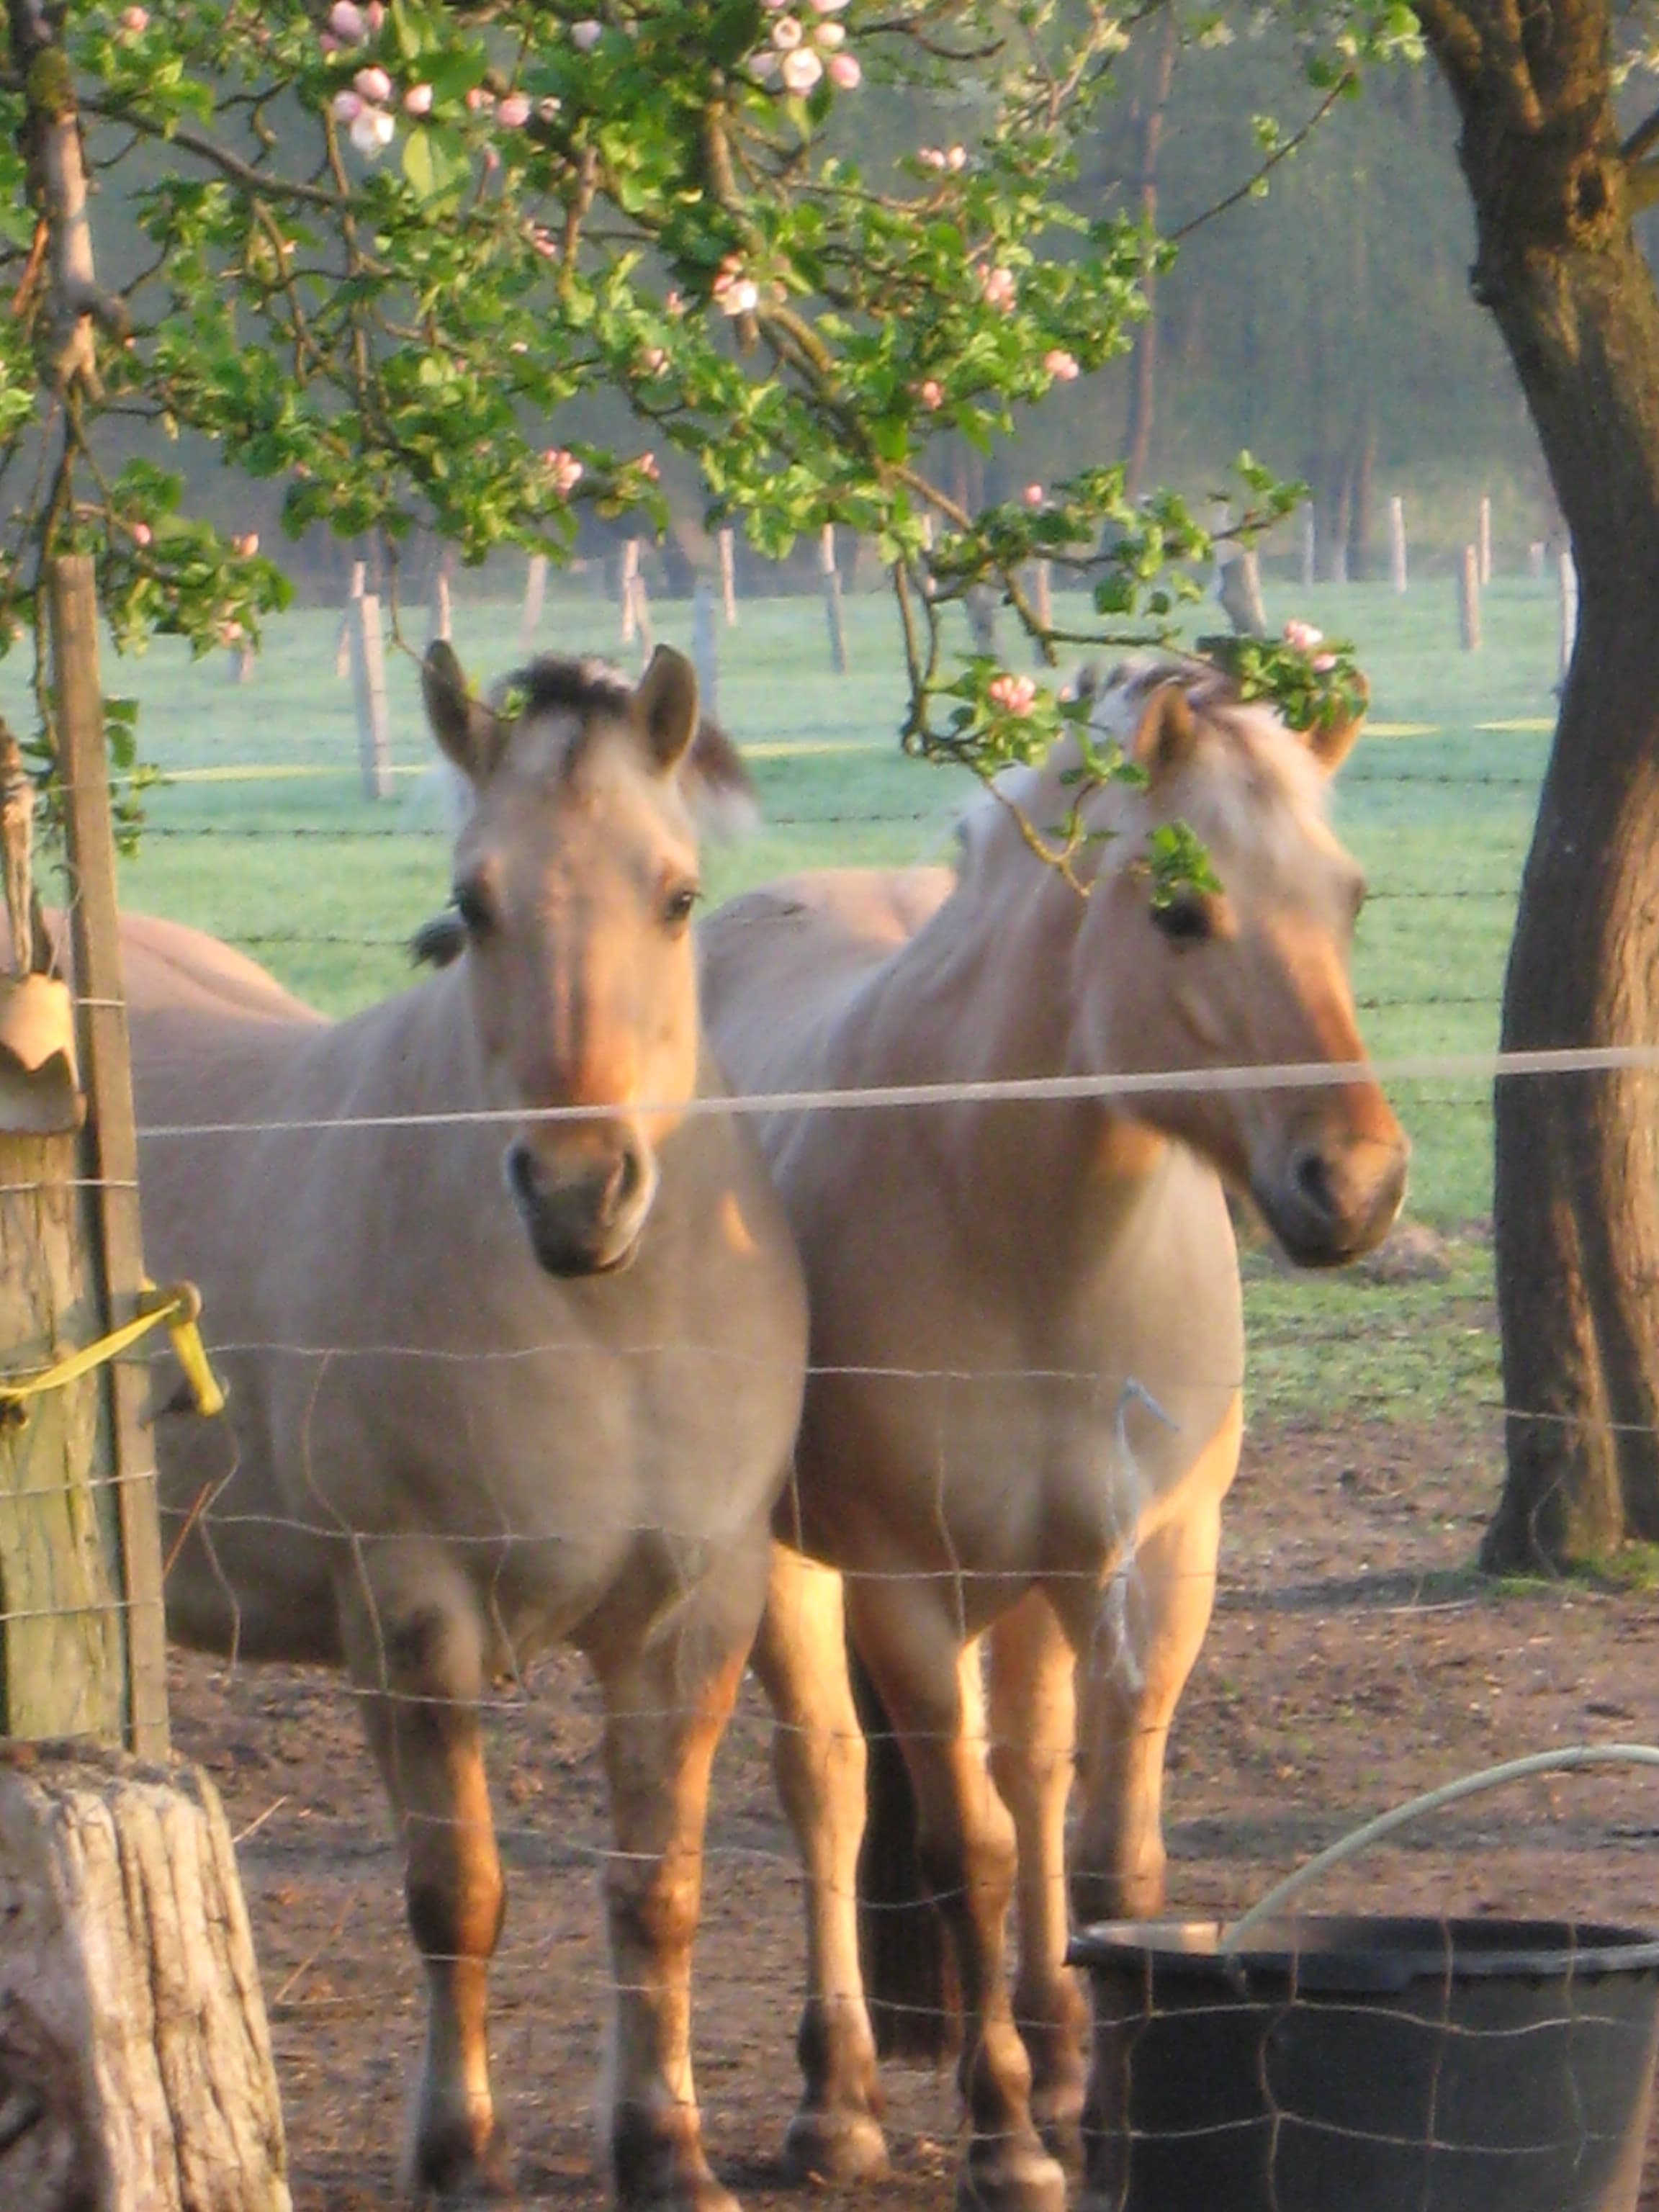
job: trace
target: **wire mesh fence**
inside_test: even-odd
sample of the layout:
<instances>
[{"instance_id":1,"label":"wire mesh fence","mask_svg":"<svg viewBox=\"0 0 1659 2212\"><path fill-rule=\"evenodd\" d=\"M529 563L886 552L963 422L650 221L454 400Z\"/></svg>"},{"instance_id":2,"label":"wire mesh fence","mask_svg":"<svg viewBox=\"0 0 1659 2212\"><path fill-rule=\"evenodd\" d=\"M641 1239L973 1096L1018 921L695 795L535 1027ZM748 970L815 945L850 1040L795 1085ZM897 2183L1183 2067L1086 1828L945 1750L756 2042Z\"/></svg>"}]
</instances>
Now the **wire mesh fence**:
<instances>
[{"instance_id":1,"label":"wire mesh fence","mask_svg":"<svg viewBox=\"0 0 1659 2212\"><path fill-rule=\"evenodd\" d=\"M1243 1224L1249 1353L1243 1380L1250 1415L1241 1472L1226 1502L1216 1605L1169 1745L1164 1811L1171 1911L1231 1920L1289 1867L1387 1804L1496 1758L1599 1735L1650 1735L1658 1616L1643 1596L1613 1586L1496 1584L1471 1565L1498 1478L1501 1433L1484 1174L1502 940L1514 894L1496 859L1455 871L1441 823L1416 843L1379 830L1356 969L1366 1034L1423 1162L1414 1229L1352 1275L1316 1286L1287 1273L1258 1230ZM428 1992L400 1896L404 1851L362 1742L364 1699L427 1696L258 1657L276 1631L250 1623L234 1657L174 1652L170 1681L174 1735L218 1780L236 1830L282 2072L299 2205L334 2208L392 2199L406 2081L417 2064ZM595 1879L617 1864L600 1690L549 1633L499 1639L483 1695L491 1800L509 1901L489 1982L495 2100L528 2197L578 2205L605 2193L591 2139L597 2057L614 1986ZM179 912L227 911L219 934L338 1005L374 995L402 973L409 932L449 894L444 830L431 813L337 821L248 759L245 777L157 793L132 902L154 879ZM716 1759L695 1975L696 2075L710 2158L750 2202L783 2201L779 2149L799 2089L793 2049L803 1982L803 1876L772 1784L769 1712L749 1681ZM1320 1909L1640 1923L1650 1915L1655 1816L1641 1782L1589 1773L1536 1780L1506 1800L1477 1802L1333 1875ZM313 1413L330 1393L392 1401L442 1346L386 1341L353 1324L315 1340L276 1340L246 1316L208 1314L209 1339L236 1402L239 1363L257 1357ZM168 1573L205 1527L269 1561L275 1605L301 1603L302 1554L320 1538L374 1541L307 1515L237 1513L234 1418L202 1424L218 1443L208 1503L169 1538ZM949 2070L889 2067L887 2135L909 2202L943 2204L955 2183L960 2119ZM823 860L853 860L890 837L920 861L947 855L951 804L793 806L785 799L768 825L824 840ZM148 1138L202 1159L234 1139L306 1145L349 1122L460 1125L459 1115L386 1115L368 1101L346 1115L250 1109L175 1118ZM896 1370L894 1386L927 1393L940 1483L950 1481L995 1374L969 1358ZM1434 806L1529 800L1534 772L1368 771L1361 761L1347 784ZM672 1359L730 1396L750 1383L714 1350L648 1338L629 1357ZM515 1348L565 1377L614 1356L552 1334ZM884 1109L935 1116L975 1095L949 1083L888 1092ZM1008 1377L1093 1389L1097 1374L1030 1349ZM504 1586L522 1562L512 1528L487 1512L477 1535ZM1211 1070L1214 1089L1312 1081L1301 1066ZM970 1592L979 1570L961 1559L894 1571ZM994 1095L1057 1109L1068 1087L1045 1076ZM461 1269L434 1297L465 1309L477 1289ZM1481 916L1474 944L1448 939L1446 914ZM969 1743L998 1751L994 1716L969 1721ZM820 1111L869 1111L827 1085ZM1513 1080L1555 1080L1543 1061L1513 1064ZM659 1516L650 1525L677 1542L701 1533ZM1373 958L1367 936L1401 926ZM1164 1379L1136 1377L1156 1402Z\"/></svg>"}]
</instances>

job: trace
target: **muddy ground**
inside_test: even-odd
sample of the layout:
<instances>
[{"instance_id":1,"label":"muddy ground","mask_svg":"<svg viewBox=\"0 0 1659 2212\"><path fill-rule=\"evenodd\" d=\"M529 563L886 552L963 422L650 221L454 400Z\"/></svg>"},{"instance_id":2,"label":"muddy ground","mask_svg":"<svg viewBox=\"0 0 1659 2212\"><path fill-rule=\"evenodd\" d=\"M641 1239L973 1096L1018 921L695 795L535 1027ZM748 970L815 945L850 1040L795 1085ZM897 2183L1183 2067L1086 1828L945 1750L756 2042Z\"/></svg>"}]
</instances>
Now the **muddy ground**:
<instances>
[{"instance_id":1,"label":"muddy ground","mask_svg":"<svg viewBox=\"0 0 1659 2212\"><path fill-rule=\"evenodd\" d=\"M1497 1484L1498 1439L1486 1421L1416 1430L1323 1425L1255 1432L1229 1510L1218 1612L1177 1722L1169 1788L1171 1910L1235 1915L1303 1857L1374 1812L1497 1759L1583 1739L1653 1741L1659 1733L1659 1601L1606 1589L1492 1587L1468 1572ZM387 1822L348 1699L334 1678L296 1670L223 1668L176 1659L173 1715L179 1748L213 1771L237 1833L283 2083L297 2212L362 2212L392 2203L404 2081L419 2045L420 1993ZM493 1984L495 2082L528 2201L571 2208L598 2204L589 2121L605 1984L593 1859L605 1834L595 1703L574 1662L550 1664L496 1717L491 1773L510 1886L507 1925ZM801 1961L794 1863L770 1788L765 1717L751 1685L717 1765L705 1916L697 1961L696 2066L712 2160L757 2210L799 2203L781 2187L774 2160L796 2090L792 2048ZM1659 1922L1659 1785L1633 1771L1534 1782L1474 1802L1338 1873L1322 1893L1328 1906ZM895 2177L864 2200L878 2207L948 2208L956 2118L949 2079L921 2071L889 2072ZM1642 2204L1659 2212L1659 2134Z\"/></svg>"}]
</instances>

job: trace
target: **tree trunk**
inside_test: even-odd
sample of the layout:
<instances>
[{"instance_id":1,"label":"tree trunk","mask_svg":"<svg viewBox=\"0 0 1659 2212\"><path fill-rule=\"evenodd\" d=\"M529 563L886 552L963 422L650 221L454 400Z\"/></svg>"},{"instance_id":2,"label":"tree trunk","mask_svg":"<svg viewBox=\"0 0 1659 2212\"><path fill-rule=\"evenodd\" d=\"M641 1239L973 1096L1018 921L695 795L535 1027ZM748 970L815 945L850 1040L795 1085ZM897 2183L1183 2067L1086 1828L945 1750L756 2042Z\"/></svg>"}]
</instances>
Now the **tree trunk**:
<instances>
[{"instance_id":1,"label":"tree trunk","mask_svg":"<svg viewBox=\"0 0 1659 2212\"><path fill-rule=\"evenodd\" d=\"M1149 258L1142 271L1141 283L1146 299L1146 314L1137 327L1131 364L1129 408L1126 431L1125 490L1130 499L1138 496L1148 468L1156 405L1158 368L1158 324L1155 268ZM1156 233L1158 201L1158 158L1178 43L1179 26L1173 6L1165 9L1162 40L1151 70L1151 79L1141 111L1139 152L1138 212L1149 236Z\"/></svg>"},{"instance_id":2,"label":"tree trunk","mask_svg":"<svg viewBox=\"0 0 1659 2212\"><path fill-rule=\"evenodd\" d=\"M1502 1041L1507 1050L1649 1046L1659 1041L1659 297L1632 235L1632 168L1621 154L1613 112L1606 0L1558 0L1516 15L1511 5L1423 3L1419 10L1463 116L1460 154L1478 215L1475 295L1492 310L1517 367L1571 538L1582 590L1580 626L1526 869L1504 990ZM1659 1538L1659 1082L1644 1072L1501 1079L1496 1087L1495 1228L1508 1455L1507 1486L1483 1548L1489 1567L1557 1566L1602 1555L1628 1536Z\"/></svg>"},{"instance_id":3,"label":"tree trunk","mask_svg":"<svg viewBox=\"0 0 1659 2212\"><path fill-rule=\"evenodd\" d=\"M63 1753L14 1745L0 1765L0 1905L7 1930L0 1954L0 2202L19 2212L289 2212L283 2131L259 1981L224 1814L210 1783L191 1768L143 1765L117 1753Z\"/></svg>"}]
</instances>

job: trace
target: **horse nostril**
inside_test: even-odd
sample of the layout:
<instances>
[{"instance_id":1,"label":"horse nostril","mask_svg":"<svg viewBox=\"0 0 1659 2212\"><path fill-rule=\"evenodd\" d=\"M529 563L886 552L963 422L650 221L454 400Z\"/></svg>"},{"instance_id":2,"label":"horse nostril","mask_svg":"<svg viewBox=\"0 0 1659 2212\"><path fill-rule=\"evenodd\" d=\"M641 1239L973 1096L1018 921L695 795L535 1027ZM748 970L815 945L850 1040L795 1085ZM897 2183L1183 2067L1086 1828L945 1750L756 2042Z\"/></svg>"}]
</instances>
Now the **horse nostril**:
<instances>
[{"instance_id":1,"label":"horse nostril","mask_svg":"<svg viewBox=\"0 0 1659 2212\"><path fill-rule=\"evenodd\" d=\"M1297 1194L1310 1208L1322 1217L1329 1218L1335 1210L1334 1194L1328 1164L1322 1152L1311 1149L1299 1156L1295 1164L1293 1180Z\"/></svg>"},{"instance_id":2,"label":"horse nostril","mask_svg":"<svg viewBox=\"0 0 1659 2212\"><path fill-rule=\"evenodd\" d=\"M641 1152L636 1146L630 1144L624 1147L618 1170L617 1200L618 1208L627 1206L638 1195L645 1179L645 1165Z\"/></svg>"},{"instance_id":3,"label":"horse nostril","mask_svg":"<svg viewBox=\"0 0 1659 2212\"><path fill-rule=\"evenodd\" d=\"M506 1174L510 1193L522 1203L533 1206L540 1195L534 1159L528 1146L520 1140L509 1145L505 1161Z\"/></svg>"}]
</instances>

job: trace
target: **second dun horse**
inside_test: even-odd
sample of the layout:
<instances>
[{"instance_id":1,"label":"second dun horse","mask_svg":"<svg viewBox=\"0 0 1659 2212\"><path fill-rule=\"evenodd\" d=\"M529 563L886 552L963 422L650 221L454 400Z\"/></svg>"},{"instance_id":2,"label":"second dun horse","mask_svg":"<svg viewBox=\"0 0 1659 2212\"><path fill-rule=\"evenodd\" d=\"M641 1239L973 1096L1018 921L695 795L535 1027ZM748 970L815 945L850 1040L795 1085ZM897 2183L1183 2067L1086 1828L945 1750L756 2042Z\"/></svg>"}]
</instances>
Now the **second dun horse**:
<instances>
[{"instance_id":1,"label":"second dun horse","mask_svg":"<svg viewBox=\"0 0 1659 2212\"><path fill-rule=\"evenodd\" d=\"M773 1114L761 1133L807 1267L812 1342L804 1427L757 1662L778 1715L777 1769L808 1873L809 1990L799 2042L806 2087L787 2144L794 2166L841 2178L879 2167L884 2154L854 1911L866 1761L842 1657L842 1609L902 1747L918 1807L922 1875L946 1921L960 1978L969 2139L962 2199L1000 2212L1050 2212L1064 2184L1033 2119L1051 2135L1075 2127L1083 2089L1080 2000L1066 1968L1065 1822L1075 1741L1082 1800L1071 1892L1083 1918L1156 1912L1164 1893L1160 1802L1166 1735L1212 1613L1222 1503L1239 1457L1243 1350L1239 1274L1223 1178L1248 1188L1289 1256L1309 1266L1350 1261L1384 1236L1402 1196L1407 1148L1363 1056L1346 969L1363 880L1327 824L1325 787L1355 728L1324 729L1305 742L1216 678L1159 667L1128 670L1106 690L1094 718L1145 775L1141 788L1110 783L1087 800L1086 896L1032 854L1025 833L1066 818L1076 741L984 800L965 824L960 870L809 875L736 900L705 927L705 1010L728 1075L755 1093L1073 1075L1157 1078L1121 1094ZM1224 888L1158 899L1146 864L1148 836L1180 821L1201 838ZM1022 1949L1013 2008L1004 1982L1004 1922L1017 1879ZM1240 1064L1305 1069L1264 1086L1203 1080ZM873 1918L877 1966L902 1913ZM989 1645L989 1752L979 1660Z\"/></svg>"},{"instance_id":2,"label":"second dun horse","mask_svg":"<svg viewBox=\"0 0 1659 2212\"><path fill-rule=\"evenodd\" d=\"M147 1247L155 1267L200 1285L210 1347L230 1389L228 1420L210 1425L165 1401L157 1418L172 1632L209 1650L347 1668L403 1838L408 1917L428 1980L427 2048L414 2102L409 2180L418 2194L469 2199L508 2188L487 2064L485 1982L505 1904L481 1751L479 1698L556 1641L580 1646L600 1682L614 1847L605 1865L614 2003L603 2126L623 2205L705 2212L731 2203L703 2159L690 2068L689 1982L710 1759L738 1684L764 1594L769 1521L796 1430L806 1323L791 1239L749 1132L729 1115L700 1028L690 926L698 859L684 783L698 718L690 664L661 650L635 691L586 663L537 662L491 708L470 697L447 647L434 647L423 676L434 734L471 789L454 858L454 963L401 996L337 1024L323 1021L240 955L186 928L131 918L125 936Z\"/></svg>"}]
</instances>

